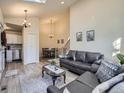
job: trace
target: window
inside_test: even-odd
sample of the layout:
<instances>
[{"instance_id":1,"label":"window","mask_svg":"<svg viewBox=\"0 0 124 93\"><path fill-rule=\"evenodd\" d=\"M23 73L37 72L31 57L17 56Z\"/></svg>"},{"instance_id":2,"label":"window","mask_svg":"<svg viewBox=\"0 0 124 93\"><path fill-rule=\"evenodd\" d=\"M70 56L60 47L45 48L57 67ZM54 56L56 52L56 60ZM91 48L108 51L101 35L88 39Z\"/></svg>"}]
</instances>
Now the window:
<instances>
[{"instance_id":1,"label":"window","mask_svg":"<svg viewBox=\"0 0 124 93\"><path fill-rule=\"evenodd\" d=\"M113 42L114 51L112 55L113 56L114 56L119 53L120 53L121 45L122 38L119 38Z\"/></svg>"}]
</instances>

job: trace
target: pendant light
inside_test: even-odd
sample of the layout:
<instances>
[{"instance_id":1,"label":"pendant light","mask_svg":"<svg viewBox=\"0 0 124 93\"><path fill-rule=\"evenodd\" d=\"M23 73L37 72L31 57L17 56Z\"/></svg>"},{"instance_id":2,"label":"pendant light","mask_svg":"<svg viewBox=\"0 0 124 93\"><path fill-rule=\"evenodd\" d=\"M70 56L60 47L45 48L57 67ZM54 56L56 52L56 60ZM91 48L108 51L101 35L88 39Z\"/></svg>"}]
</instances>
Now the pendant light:
<instances>
[{"instance_id":1,"label":"pendant light","mask_svg":"<svg viewBox=\"0 0 124 93\"><path fill-rule=\"evenodd\" d=\"M23 26L26 28L32 26L30 25L32 24L27 22L28 18L27 13L29 11L25 10L24 9L25 17L25 18L23 22Z\"/></svg>"}]
</instances>

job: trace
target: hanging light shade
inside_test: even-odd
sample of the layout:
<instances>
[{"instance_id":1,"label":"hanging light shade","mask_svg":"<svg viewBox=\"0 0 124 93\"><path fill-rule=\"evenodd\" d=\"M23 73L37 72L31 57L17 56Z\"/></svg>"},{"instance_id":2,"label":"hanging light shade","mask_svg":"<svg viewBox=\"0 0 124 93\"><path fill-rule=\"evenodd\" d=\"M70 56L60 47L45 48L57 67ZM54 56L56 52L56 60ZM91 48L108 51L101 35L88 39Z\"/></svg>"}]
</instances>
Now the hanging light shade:
<instances>
[{"instance_id":1,"label":"hanging light shade","mask_svg":"<svg viewBox=\"0 0 124 93\"><path fill-rule=\"evenodd\" d=\"M32 24L27 22L28 18L27 13L29 11L25 10L24 9L25 14L25 18L23 22L23 26L26 28L32 26L30 25Z\"/></svg>"},{"instance_id":2,"label":"hanging light shade","mask_svg":"<svg viewBox=\"0 0 124 93\"><path fill-rule=\"evenodd\" d=\"M52 38L50 39L54 38L54 31L53 33L54 27L53 29L54 25L53 27L54 24L52 19L51 17L50 24L50 31L49 38Z\"/></svg>"}]
</instances>

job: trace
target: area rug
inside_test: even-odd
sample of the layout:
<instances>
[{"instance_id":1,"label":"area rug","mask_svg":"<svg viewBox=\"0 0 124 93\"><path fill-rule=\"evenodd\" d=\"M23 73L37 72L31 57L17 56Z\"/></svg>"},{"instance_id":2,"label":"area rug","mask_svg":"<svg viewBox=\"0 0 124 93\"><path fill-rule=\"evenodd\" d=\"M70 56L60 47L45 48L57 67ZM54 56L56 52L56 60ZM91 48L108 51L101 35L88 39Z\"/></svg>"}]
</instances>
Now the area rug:
<instances>
[{"instance_id":1,"label":"area rug","mask_svg":"<svg viewBox=\"0 0 124 93\"><path fill-rule=\"evenodd\" d=\"M47 87L51 85L52 85L52 79L49 75L45 74L46 75L42 78L41 76L36 78L30 78L23 75L21 75L19 76L20 82L22 93L47 93ZM61 77L57 79L56 82L56 86L59 87L65 84L64 83L64 82L62 77Z\"/></svg>"},{"instance_id":2,"label":"area rug","mask_svg":"<svg viewBox=\"0 0 124 93\"><path fill-rule=\"evenodd\" d=\"M19 80L21 93L47 93L47 87L51 85L53 85L52 79L51 76L50 76L46 74L45 74L43 78L42 77L42 65L36 64L30 64L32 65L27 65L22 69L24 70L21 70L18 76L17 76ZM77 75L74 74L66 70L66 84L64 84L64 80L63 78L65 77L58 77L55 83L56 83L56 87L61 88L67 84L71 82L78 77L77 76Z\"/></svg>"},{"instance_id":3,"label":"area rug","mask_svg":"<svg viewBox=\"0 0 124 93\"><path fill-rule=\"evenodd\" d=\"M14 70L8 70L5 75L5 77L9 77L17 75L17 70L16 69Z\"/></svg>"}]
</instances>

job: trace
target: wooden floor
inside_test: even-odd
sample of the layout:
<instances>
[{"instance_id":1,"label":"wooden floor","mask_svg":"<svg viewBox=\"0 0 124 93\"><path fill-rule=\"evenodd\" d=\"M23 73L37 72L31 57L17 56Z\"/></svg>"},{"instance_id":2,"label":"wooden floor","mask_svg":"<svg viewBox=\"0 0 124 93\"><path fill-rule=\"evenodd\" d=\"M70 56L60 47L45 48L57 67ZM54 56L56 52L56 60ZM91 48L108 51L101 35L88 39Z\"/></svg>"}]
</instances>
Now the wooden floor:
<instances>
[{"instance_id":1,"label":"wooden floor","mask_svg":"<svg viewBox=\"0 0 124 93\"><path fill-rule=\"evenodd\" d=\"M9 77L5 77L5 71L1 82L1 89L3 89L3 91L0 91L0 93L22 93L21 90L20 84L18 76L19 75L23 73L26 75L28 75L30 72L35 74L32 75L36 74L34 75L36 76L37 75L41 75L42 67L44 64L47 64L43 61L41 62L40 63L36 65L37 64L33 64L25 65L25 66L21 63L11 63L7 64L6 69L6 71L13 70L17 70L18 71L17 75ZM70 82L76 78L77 78L77 75L76 75L72 73L73 74L68 75L72 77L72 80L69 79L67 82L69 83Z\"/></svg>"},{"instance_id":2,"label":"wooden floor","mask_svg":"<svg viewBox=\"0 0 124 93\"><path fill-rule=\"evenodd\" d=\"M3 75L3 77L1 81L1 89L3 89L3 91L0 91L0 93L21 93L20 83L19 82L19 78L17 76L18 75L22 73L26 73L24 71L26 70L24 70L25 68L28 73L28 67L23 65L22 63L18 63L14 62L15 63L11 63L7 64L6 69ZM18 72L16 76L13 76L9 77L5 77L5 73L10 70L17 70Z\"/></svg>"},{"instance_id":3,"label":"wooden floor","mask_svg":"<svg viewBox=\"0 0 124 93\"><path fill-rule=\"evenodd\" d=\"M18 70L18 71L22 69L23 68L23 64L21 63L9 63L8 65L7 63L6 69L3 75L1 83L1 89L4 89L0 92L3 93L13 93L11 92L16 93L21 93L20 88L20 86L18 78L16 78L16 76L9 77L5 77L5 75L6 71L11 70L19 69Z\"/></svg>"}]
</instances>

